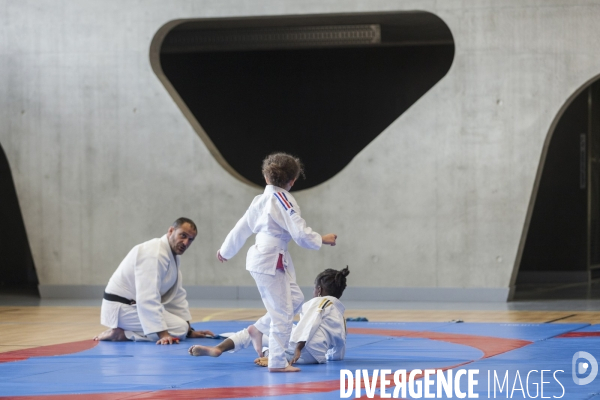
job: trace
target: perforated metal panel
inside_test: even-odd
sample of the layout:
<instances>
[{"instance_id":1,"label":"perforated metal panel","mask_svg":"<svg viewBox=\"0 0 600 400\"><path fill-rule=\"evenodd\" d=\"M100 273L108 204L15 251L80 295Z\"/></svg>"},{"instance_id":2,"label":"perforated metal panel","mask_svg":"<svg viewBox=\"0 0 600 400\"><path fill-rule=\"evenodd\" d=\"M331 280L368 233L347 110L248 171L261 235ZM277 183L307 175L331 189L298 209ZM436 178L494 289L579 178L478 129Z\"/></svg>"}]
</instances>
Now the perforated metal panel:
<instances>
[{"instance_id":1,"label":"perforated metal panel","mask_svg":"<svg viewBox=\"0 0 600 400\"><path fill-rule=\"evenodd\" d=\"M366 25L311 26L301 27L279 27L215 30L190 30L174 31L166 37L161 50L164 53L247 50L299 48L310 48L367 45L374 45L381 42L381 30L378 24Z\"/></svg>"}]
</instances>

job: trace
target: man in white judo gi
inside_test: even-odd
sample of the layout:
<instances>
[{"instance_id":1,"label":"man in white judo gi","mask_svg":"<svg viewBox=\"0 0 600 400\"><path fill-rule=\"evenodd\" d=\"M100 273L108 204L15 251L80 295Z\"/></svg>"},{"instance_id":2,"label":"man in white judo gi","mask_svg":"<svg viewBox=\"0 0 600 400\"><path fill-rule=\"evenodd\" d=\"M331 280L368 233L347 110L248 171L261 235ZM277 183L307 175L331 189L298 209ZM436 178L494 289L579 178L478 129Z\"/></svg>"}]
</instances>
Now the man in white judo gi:
<instances>
[{"instance_id":1,"label":"man in white judo gi","mask_svg":"<svg viewBox=\"0 0 600 400\"><path fill-rule=\"evenodd\" d=\"M171 344L187 337L203 337L214 334L209 331L194 331L189 324L191 318L185 291L182 286L182 275L180 269L180 257L193 242L197 234L197 227L192 220L179 217L161 238L155 238L134 247L128 254L111 277L105 291L101 311L101 324L110 328L93 339L100 341L156 341L156 344Z\"/></svg>"}]
</instances>

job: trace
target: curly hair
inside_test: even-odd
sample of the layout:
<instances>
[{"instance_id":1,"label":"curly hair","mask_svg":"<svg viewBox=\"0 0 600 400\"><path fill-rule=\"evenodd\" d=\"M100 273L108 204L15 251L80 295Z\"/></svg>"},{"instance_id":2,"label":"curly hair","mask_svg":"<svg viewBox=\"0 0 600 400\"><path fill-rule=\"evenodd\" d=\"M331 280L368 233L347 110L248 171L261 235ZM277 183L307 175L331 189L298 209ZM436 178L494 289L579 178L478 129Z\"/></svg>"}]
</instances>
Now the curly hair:
<instances>
[{"instance_id":1,"label":"curly hair","mask_svg":"<svg viewBox=\"0 0 600 400\"><path fill-rule=\"evenodd\" d=\"M262 172L271 184L283 188L291 181L298 178L300 176L305 177L304 172L304 167L300 159L286 153L279 152L277 153L272 153L263 160L262 167Z\"/></svg>"},{"instance_id":2,"label":"curly hair","mask_svg":"<svg viewBox=\"0 0 600 400\"><path fill-rule=\"evenodd\" d=\"M318 275L315 280L315 286L320 286L330 295L339 299L342 295L346 287L346 276L350 274L348 266L340 271L332 269L327 269Z\"/></svg>"}]
</instances>

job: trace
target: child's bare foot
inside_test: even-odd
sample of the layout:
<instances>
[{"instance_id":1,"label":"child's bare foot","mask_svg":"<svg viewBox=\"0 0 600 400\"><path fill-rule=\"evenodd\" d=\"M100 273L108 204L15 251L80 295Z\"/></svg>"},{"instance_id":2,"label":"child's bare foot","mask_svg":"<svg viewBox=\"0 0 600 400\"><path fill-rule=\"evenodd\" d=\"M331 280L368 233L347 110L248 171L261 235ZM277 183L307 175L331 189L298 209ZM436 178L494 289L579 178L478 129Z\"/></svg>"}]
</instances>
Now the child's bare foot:
<instances>
[{"instance_id":1,"label":"child's bare foot","mask_svg":"<svg viewBox=\"0 0 600 400\"><path fill-rule=\"evenodd\" d=\"M188 349L188 353L193 356L205 356L218 357L222 354L221 350L215 347L204 346L200 345L193 345Z\"/></svg>"},{"instance_id":2,"label":"child's bare foot","mask_svg":"<svg viewBox=\"0 0 600 400\"><path fill-rule=\"evenodd\" d=\"M283 368L269 368L269 372L299 372L300 370L299 368L288 365L287 367Z\"/></svg>"},{"instance_id":3,"label":"child's bare foot","mask_svg":"<svg viewBox=\"0 0 600 400\"><path fill-rule=\"evenodd\" d=\"M256 364L262 367L267 367L268 365L268 357L259 357L254 360L255 364Z\"/></svg>"},{"instance_id":4,"label":"child's bare foot","mask_svg":"<svg viewBox=\"0 0 600 400\"><path fill-rule=\"evenodd\" d=\"M252 341L253 345L253 346L259 357L263 357L262 350L262 338L263 334L253 325L250 325L247 329Z\"/></svg>"},{"instance_id":5,"label":"child's bare foot","mask_svg":"<svg viewBox=\"0 0 600 400\"><path fill-rule=\"evenodd\" d=\"M124 330L120 328L116 328L112 329L109 329L103 332L96 336L93 340L98 341L128 341L124 333Z\"/></svg>"}]
</instances>

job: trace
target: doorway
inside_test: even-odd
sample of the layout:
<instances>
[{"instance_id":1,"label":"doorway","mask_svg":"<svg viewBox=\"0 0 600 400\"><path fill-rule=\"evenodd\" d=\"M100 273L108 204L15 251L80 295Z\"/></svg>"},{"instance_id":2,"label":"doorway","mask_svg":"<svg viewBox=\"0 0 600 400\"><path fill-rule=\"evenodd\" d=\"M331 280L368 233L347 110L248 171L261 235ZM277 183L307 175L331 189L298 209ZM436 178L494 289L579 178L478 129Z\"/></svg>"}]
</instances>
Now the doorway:
<instances>
[{"instance_id":1,"label":"doorway","mask_svg":"<svg viewBox=\"0 0 600 400\"><path fill-rule=\"evenodd\" d=\"M515 299L581 299L600 298L600 79L584 88L569 104L557 123L549 144L516 282Z\"/></svg>"},{"instance_id":2,"label":"doorway","mask_svg":"<svg viewBox=\"0 0 600 400\"><path fill-rule=\"evenodd\" d=\"M0 148L0 266L0 294L15 294L38 295L38 280L20 208L9 164L1 145Z\"/></svg>"}]
</instances>

